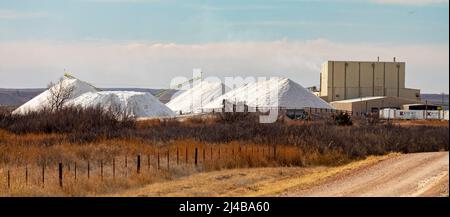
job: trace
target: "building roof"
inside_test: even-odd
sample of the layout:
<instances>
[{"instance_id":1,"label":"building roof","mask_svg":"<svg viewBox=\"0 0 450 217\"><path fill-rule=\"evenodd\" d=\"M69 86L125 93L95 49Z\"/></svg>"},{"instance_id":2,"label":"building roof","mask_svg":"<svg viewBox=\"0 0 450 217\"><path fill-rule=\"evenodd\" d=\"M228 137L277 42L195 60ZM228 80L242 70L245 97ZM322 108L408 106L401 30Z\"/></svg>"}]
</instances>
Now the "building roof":
<instances>
[{"instance_id":1,"label":"building roof","mask_svg":"<svg viewBox=\"0 0 450 217\"><path fill-rule=\"evenodd\" d=\"M402 106L416 106L425 105L427 104L421 103L414 103L412 104L405 104ZM429 103L428 105L430 105Z\"/></svg>"},{"instance_id":2,"label":"building roof","mask_svg":"<svg viewBox=\"0 0 450 217\"><path fill-rule=\"evenodd\" d=\"M364 101L368 101L380 99L387 98L387 96L373 96L369 97L364 97L351 99L336 101L330 102L333 103L350 103Z\"/></svg>"},{"instance_id":3,"label":"building roof","mask_svg":"<svg viewBox=\"0 0 450 217\"><path fill-rule=\"evenodd\" d=\"M405 104L402 106L408 106L406 107L415 106L423 106L434 107L438 107L438 105L431 104L419 103L414 103L410 104Z\"/></svg>"}]
</instances>

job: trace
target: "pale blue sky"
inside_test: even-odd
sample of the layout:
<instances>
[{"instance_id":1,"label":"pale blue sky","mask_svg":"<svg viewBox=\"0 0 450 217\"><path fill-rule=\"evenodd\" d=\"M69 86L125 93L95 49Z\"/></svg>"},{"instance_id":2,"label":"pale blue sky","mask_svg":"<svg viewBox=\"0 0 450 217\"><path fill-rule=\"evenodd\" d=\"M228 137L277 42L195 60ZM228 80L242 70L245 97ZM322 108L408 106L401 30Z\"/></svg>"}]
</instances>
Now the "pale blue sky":
<instances>
[{"instance_id":1,"label":"pale blue sky","mask_svg":"<svg viewBox=\"0 0 450 217\"><path fill-rule=\"evenodd\" d=\"M51 80L56 80L65 69L98 86L166 88L175 76L191 76L192 68L201 68L210 76L279 76L288 77L305 86L319 85L319 68L323 62L329 60L375 60L377 56L388 62L394 57L407 63L406 86L420 89L424 92L449 92L449 86L449 5L448 0L241 0L206 1L201 0L0 0L0 87L44 87Z\"/></svg>"},{"instance_id":2,"label":"pale blue sky","mask_svg":"<svg viewBox=\"0 0 450 217\"><path fill-rule=\"evenodd\" d=\"M388 4L369 1L343 0L318 1L294 0L246 0L209 1L201 0L164 1L150 0L0 0L0 40L40 39L49 40L90 40L94 39L121 40L130 40L185 43L197 43L227 41L266 41L282 39L308 39L323 38L340 42L358 42L442 43L449 41L448 3L417 4Z\"/></svg>"}]
</instances>

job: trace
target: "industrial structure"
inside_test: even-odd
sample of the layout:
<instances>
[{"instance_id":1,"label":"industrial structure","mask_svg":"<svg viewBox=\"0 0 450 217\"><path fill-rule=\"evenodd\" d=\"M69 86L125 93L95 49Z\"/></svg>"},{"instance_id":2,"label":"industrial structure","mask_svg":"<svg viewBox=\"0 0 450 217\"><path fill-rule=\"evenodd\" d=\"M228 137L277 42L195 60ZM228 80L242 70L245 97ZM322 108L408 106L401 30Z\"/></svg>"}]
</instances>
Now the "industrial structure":
<instances>
[{"instance_id":1,"label":"industrial structure","mask_svg":"<svg viewBox=\"0 0 450 217\"><path fill-rule=\"evenodd\" d=\"M402 109L402 106L408 104L415 103L415 101L410 99L394 97L382 96L376 96L374 97L366 97L350 99L330 102L330 103L335 109L353 112L353 113L357 114L370 113L375 113L385 108L396 109Z\"/></svg>"},{"instance_id":2,"label":"industrial structure","mask_svg":"<svg viewBox=\"0 0 450 217\"><path fill-rule=\"evenodd\" d=\"M401 109L403 105L420 103L420 89L405 88L405 70L406 66L405 62L397 62L394 56L393 62L386 62L374 61L327 61L322 66L320 76L320 89L316 94L323 99L328 102L336 109L362 113L377 112L382 109L387 108Z\"/></svg>"},{"instance_id":3,"label":"industrial structure","mask_svg":"<svg viewBox=\"0 0 450 217\"><path fill-rule=\"evenodd\" d=\"M337 101L364 97L385 96L395 97L409 99L417 102L420 101L420 90L407 88L405 86L405 62L396 62L394 57L394 62L347 61L328 61L323 64L320 75L320 89L319 96L327 102Z\"/></svg>"}]
</instances>

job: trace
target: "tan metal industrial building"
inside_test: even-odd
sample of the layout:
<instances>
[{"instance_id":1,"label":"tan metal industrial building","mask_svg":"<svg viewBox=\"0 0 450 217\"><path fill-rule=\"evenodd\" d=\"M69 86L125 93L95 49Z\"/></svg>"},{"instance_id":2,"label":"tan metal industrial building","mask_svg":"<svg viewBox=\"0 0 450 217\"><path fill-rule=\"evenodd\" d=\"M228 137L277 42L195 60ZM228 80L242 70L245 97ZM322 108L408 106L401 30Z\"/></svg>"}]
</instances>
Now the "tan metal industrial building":
<instances>
[{"instance_id":1,"label":"tan metal industrial building","mask_svg":"<svg viewBox=\"0 0 450 217\"><path fill-rule=\"evenodd\" d=\"M405 62L396 62L394 57L394 62L364 61L327 61L322 65L320 77L320 89L319 96L326 101L329 102L360 98L363 97L385 96L401 98L411 100L411 103L420 102L420 90L405 87Z\"/></svg>"},{"instance_id":2,"label":"tan metal industrial building","mask_svg":"<svg viewBox=\"0 0 450 217\"><path fill-rule=\"evenodd\" d=\"M417 102L414 100L403 98L388 96L376 96L374 97L366 97L350 99L330 102L330 103L335 109L349 111L357 114L366 113L377 112L381 109L385 108L389 108L402 109L404 104L409 104Z\"/></svg>"}]
</instances>

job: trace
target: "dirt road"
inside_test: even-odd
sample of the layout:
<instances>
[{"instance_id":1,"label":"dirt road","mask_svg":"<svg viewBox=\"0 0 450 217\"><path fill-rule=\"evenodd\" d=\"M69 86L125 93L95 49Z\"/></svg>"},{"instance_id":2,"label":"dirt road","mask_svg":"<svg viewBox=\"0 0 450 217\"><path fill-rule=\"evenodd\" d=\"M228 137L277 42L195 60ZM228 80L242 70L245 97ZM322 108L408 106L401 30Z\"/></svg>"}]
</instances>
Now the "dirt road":
<instances>
[{"instance_id":1,"label":"dirt road","mask_svg":"<svg viewBox=\"0 0 450 217\"><path fill-rule=\"evenodd\" d=\"M309 167L305 168L295 167L255 168L225 170L195 174L177 179L153 184L106 196L448 196L449 158L449 152L437 152L435 153L400 154L391 154L383 156L371 156L364 160L352 162L348 164L335 167Z\"/></svg>"},{"instance_id":2,"label":"dirt road","mask_svg":"<svg viewBox=\"0 0 450 217\"><path fill-rule=\"evenodd\" d=\"M438 152L436 153L422 153L401 155L391 158L385 160L364 168L357 169L347 174L339 174L320 184L307 189L291 189L279 195L282 196L448 196L449 156L449 152Z\"/></svg>"}]
</instances>

